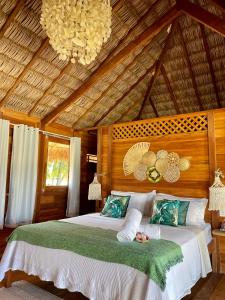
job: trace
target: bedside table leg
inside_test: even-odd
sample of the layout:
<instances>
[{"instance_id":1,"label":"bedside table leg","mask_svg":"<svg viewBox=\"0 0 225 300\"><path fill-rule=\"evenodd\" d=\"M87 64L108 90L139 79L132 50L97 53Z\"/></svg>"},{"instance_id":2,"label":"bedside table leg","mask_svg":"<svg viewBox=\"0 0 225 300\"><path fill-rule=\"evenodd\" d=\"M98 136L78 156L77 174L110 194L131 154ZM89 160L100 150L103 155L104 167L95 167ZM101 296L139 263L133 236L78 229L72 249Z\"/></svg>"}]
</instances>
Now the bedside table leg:
<instances>
[{"instance_id":1,"label":"bedside table leg","mask_svg":"<svg viewBox=\"0 0 225 300\"><path fill-rule=\"evenodd\" d=\"M213 244L212 259L212 271L216 273L218 272L218 264L217 253L218 255L217 243L216 238L213 238Z\"/></svg>"}]
</instances>

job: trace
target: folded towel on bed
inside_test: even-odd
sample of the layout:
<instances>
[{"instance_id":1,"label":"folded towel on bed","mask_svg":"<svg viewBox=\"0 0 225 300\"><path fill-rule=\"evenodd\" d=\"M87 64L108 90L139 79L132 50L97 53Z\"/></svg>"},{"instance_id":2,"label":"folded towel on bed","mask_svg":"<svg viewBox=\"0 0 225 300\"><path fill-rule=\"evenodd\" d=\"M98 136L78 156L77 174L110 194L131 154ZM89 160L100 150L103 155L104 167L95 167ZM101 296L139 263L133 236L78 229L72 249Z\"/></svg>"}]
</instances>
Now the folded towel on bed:
<instances>
[{"instance_id":1,"label":"folded towel on bed","mask_svg":"<svg viewBox=\"0 0 225 300\"><path fill-rule=\"evenodd\" d=\"M149 237L151 239L160 239L160 226L156 224L146 224L144 225L140 225L138 231L143 233Z\"/></svg>"},{"instance_id":2,"label":"folded towel on bed","mask_svg":"<svg viewBox=\"0 0 225 300\"><path fill-rule=\"evenodd\" d=\"M121 242L130 242L134 240L137 232L139 229L140 223L142 218L142 214L139 210L132 208L133 209L128 209L122 229L117 234L117 239Z\"/></svg>"}]
</instances>

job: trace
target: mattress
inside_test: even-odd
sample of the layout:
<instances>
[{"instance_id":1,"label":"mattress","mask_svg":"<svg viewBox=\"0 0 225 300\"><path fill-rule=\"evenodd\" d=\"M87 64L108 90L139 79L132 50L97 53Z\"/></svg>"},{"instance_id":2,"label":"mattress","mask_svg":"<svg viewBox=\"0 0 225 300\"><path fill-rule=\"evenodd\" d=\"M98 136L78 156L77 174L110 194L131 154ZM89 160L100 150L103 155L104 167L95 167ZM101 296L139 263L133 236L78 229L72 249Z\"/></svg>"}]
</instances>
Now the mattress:
<instances>
[{"instance_id":1,"label":"mattress","mask_svg":"<svg viewBox=\"0 0 225 300\"><path fill-rule=\"evenodd\" d=\"M31 245L21 241L12 242L8 244L0 265L0 280L3 279L5 272L10 269L15 270L21 270L29 274L35 275L39 276L42 280L53 281L56 287L61 288L65 288L71 291L78 291L82 293L91 300L178 300L187 295L194 284L205 274L211 271L211 266L203 273L202 260L199 243L196 237L196 232L200 233L204 232L204 237L209 241L211 237L209 225L202 225L201 227L195 226L177 227L161 226L161 238L171 240L180 245L184 258L183 262L178 264L171 268L167 275L166 289L163 292L156 283L148 278L144 273L125 265L104 262L100 261L76 254L66 250L51 249L38 246ZM123 224L124 219L115 219L101 216L98 214L90 214L73 218L63 220L63 221L119 231ZM143 218L142 223L148 222L148 218Z\"/></svg>"}]
</instances>

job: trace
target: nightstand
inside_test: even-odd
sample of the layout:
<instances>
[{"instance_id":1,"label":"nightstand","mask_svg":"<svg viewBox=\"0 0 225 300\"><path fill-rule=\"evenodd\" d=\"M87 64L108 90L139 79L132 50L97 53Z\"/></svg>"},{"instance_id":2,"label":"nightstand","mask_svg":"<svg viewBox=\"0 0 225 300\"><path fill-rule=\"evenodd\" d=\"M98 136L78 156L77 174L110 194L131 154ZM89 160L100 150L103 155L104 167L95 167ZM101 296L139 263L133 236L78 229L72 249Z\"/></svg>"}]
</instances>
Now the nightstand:
<instances>
[{"instance_id":1,"label":"nightstand","mask_svg":"<svg viewBox=\"0 0 225 300\"><path fill-rule=\"evenodd\" d=\"M216 262L214 262L215 267L215 271L218 273L225 273L225 231L221 231L218 229L216 229L212 231L213 236L216 240Z\"/></svg>"}]
</instances>

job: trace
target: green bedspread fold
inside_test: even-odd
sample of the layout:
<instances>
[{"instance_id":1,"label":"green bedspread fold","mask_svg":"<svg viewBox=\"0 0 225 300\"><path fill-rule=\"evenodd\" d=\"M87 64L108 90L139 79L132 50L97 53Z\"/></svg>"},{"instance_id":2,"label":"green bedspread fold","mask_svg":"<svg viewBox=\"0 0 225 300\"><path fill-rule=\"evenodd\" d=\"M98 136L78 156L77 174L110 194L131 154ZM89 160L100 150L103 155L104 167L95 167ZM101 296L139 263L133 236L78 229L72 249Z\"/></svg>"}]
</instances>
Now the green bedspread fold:
<instances>
[{"instance_id":1,"label":"green bedspread fold","mask_svg":"<svg viewBox=\"0 0 225 300\"><path fill-rule=\"evenodd\" d=\"M33 245L56 249L64 249L86 257L112 263L124 264L145 273L151 279L164 291L166 284L166 273L170 268L183 260L181 247L172 241L162 240L150 240L150 242L141 244L136 242L126 243L122 243L118 242L116 236L117 232L112 230L97 228L58 221L50 221L48 222L21 226L14 230L9 238L9 242L16 241L23 241Z\"/></svg>"}]
</instances>

